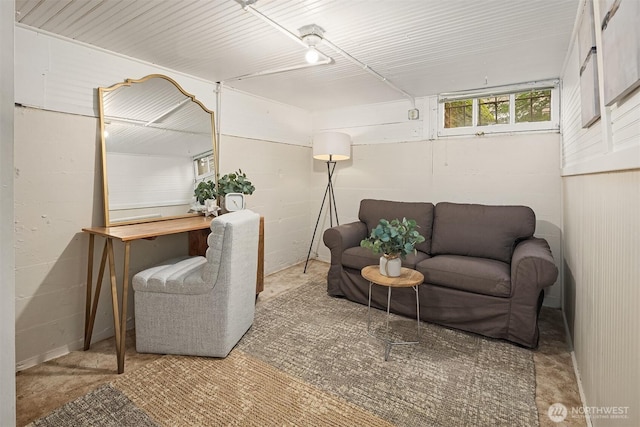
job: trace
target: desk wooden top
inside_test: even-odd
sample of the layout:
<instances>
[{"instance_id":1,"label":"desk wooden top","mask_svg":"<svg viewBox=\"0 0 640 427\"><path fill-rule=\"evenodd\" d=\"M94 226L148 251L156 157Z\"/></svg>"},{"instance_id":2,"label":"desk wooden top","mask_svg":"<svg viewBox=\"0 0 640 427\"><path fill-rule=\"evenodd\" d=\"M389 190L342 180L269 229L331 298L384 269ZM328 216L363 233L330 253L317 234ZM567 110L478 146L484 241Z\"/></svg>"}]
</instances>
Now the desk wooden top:
<instances>
[{"instance_id":1,"label":"desk wooden top","mask_svg":"<svg viewBox=\"0 0 640 427\"><path fill-rule=\"evenodd\" d=\"M211 222L214 217L194 216L190 217L164 220L144 223L105 227L93 227L83 228L82 231L88 233L121 240L122 242L180 233L209 228Z\"/></svg>"},{"instance_id":2,"label":"desk wooden top","mask_svg":"<svg viewBox=\"0 0 640 427\"><path fill-rule=\"evenodd\" d=\"M384 286L391 287L413 287L422 284L424 280L423 274L415 270L403 267L401 269L401 273L399 277L391 277L385 276L380 273L378 265L364 267L361 271L361 275L366 279L373 283Z\"/></svg>"}]
</instances>

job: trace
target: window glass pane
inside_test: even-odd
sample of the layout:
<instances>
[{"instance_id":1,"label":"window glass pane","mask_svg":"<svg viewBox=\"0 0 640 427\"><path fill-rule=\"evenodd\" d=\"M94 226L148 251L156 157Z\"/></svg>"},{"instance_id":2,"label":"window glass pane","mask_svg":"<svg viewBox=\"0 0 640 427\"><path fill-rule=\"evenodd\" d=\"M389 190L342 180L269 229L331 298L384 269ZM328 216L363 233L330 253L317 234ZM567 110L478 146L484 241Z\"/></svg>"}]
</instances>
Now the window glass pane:
<instances>
[{"instance_id":1,"label":"window glass pane","mask_svg":"<svg viewBox=\"0 0 640 427\"><path fill-rule=\"evenodd\" d=\"M198 177L206 175L210 175L213 174L214 170L213 154L194 160L195 165Z\"/></svg>"},{"instance_id":2,"label":"window glass pane","mask_svg":"<svg viewBox=\"0 0 640 427\"><path fill-rule=\"evenodd\" d=\"M449 102L445 103L445 119L444 128L450 128L463 127L472 125L472 99L464 100Z\"/></svg>"},{"instance_id":3,"label":"window glass pane","mask_svg":"<svg viewBox=\"0 0 640 427\"><path fill-rule=\"evenodd\" d=\"M551 96L551 89L548 90L541 90L517 93L515 96L515 119L516 123L525 122L551 121L551 110L550 106Z\"/></svg>"},{"instance_id":4,"label":"window glass pane","mask_svg":"<svg viewBox=\"0 0 640 427\"><path fill-rule=\"evenodd\" d=\"M478 125L480 126L496 124L509 124L509 96L497 96L499 97L481 98L478 101Z\"/></svg>"}]
</instances>

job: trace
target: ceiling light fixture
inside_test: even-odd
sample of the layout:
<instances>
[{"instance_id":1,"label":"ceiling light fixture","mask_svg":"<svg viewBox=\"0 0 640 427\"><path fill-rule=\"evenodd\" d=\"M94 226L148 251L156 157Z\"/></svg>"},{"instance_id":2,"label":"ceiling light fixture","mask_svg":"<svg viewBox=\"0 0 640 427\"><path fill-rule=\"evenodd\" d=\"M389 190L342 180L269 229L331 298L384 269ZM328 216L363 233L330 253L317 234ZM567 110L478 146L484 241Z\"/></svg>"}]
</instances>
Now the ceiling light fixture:
<instances>
[{"instance_id":1,"label":"ceiling light fixture","mask_svg":"<svg viewBox=\"0 0 640 427\"><path fill-rule=\"evenodd\" d=\"M305 55L305 60L310 64L315 64L319 59L321 54L316 48L317 44L319 44L323 39L324 34L324 30L320 27L314 24L304 26L299 29L301 36L302 41L304 41L308 47L308 49Z\"/></svg>"},{"instance_id":2,"label":"ceiling light fixture","mask_svg":"<svg viewBox=\"0 0 640 427\"><path fill-rule=\"evenodd\" d=\"M315 47L310 47L306 53L305 55L305 59L307 63L311 64L315 64L319 59L319 54Z\"/></svg>"},{"instance_id":3,"label":"ceiling light fixture","mask_svg":"<svg viewBox=\"0 0 640 427\"><path fill-rule=\"evenodd\" d=\"M336 52L365 71L374 76L394 90L400 93L407 98L411 103L413 110L416 110L416 105L415 98L409 93L398 87L386 77L376 71L368 65L357 59L324 37L324 30L315 24L308 25L300 28L298 32L302 35L298 36L280 24L257 10L253 5L259 0L235 0L246 11L257 17L300 44L307 47L308 51L312 49L310 43L304 38L315 35L319 40L310 39L316 52L325 59L306 66L312 65L332 64L334 62L331 57L315 49L315 45L322 40L322 43ZM231 79L238 80L245 78L261 75L271 74L298 69L306 67L305 66L297 66L285 69L269 70L267 72L255 73ZM417 118L416 112L409 112L411 120Z\"/></svg>"}]
</instances>

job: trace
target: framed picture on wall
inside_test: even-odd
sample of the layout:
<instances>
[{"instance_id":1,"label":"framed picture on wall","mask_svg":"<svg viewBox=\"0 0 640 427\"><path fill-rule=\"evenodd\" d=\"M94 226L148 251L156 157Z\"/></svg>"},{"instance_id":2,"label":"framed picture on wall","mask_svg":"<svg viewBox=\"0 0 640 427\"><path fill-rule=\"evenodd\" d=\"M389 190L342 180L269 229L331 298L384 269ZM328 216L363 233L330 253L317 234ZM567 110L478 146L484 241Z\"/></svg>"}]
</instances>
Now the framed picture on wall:
<instances>
[{"instance_id":1,"label":"framed picture on wall","mask_svg":"<svg viewBox=\"0 0 640 427\"><path fill-rule=\"evenodd\" d=\"M580 75L581 109L582 127L588 127L600 118L600 102L598 81L597 60L593 6L592 1L587 1L583 10L578 33L578 50L580 62Z\"/></svg>"},{"instance_id":2,"label":"framed picture on wall","mask_svg":"<svg viewBox=\"0 0 640 427\"><path fill-rule=\"evenodd\" d=\"M604 0L600 2L602 41L602 50L604 89L604 99L605 105L609 106L619 101L640 86L640 0Z\"/></svg>"}]
</instances>

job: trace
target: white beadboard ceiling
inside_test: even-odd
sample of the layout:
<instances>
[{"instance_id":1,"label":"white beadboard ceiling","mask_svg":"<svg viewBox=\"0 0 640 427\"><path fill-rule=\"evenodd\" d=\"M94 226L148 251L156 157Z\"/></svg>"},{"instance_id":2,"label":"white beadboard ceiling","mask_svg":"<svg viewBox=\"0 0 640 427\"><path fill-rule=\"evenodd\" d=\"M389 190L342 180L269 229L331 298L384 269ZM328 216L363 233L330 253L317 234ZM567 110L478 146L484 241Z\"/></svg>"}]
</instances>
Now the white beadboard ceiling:
<instances>
[{"instance_id":1,"label":"white beadboard ceiling","mask_svg":"<svg viewBox=\"0 0 640 427\"><path fill-rule=\"evenodd\" d=\"M259 0L251 7L297 35L300 27L315 23L325 30L325 38L377 72L415 98L446 92L517 83L559 77L581 0ZM192 75L311 111L345 106L389 101L407 98L321 42L317 49L336 60L331 64L240 80L232 80L238 76L303 65L305 48L243 8L236 0L16 0L16 21L22 24Z\"/></svg>"}]
</instances>

